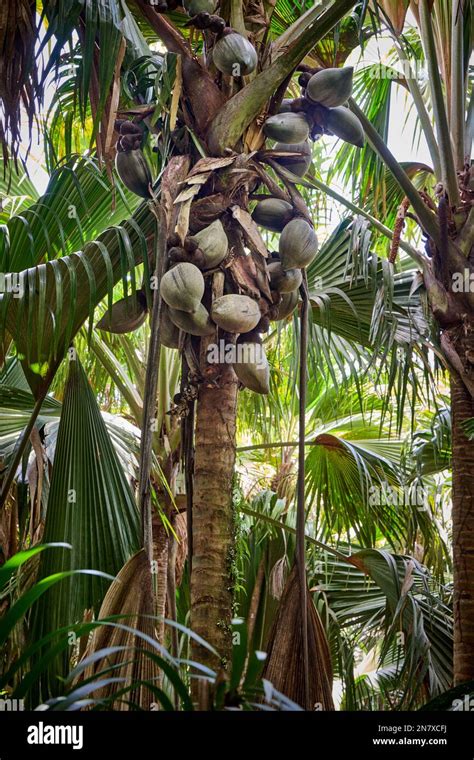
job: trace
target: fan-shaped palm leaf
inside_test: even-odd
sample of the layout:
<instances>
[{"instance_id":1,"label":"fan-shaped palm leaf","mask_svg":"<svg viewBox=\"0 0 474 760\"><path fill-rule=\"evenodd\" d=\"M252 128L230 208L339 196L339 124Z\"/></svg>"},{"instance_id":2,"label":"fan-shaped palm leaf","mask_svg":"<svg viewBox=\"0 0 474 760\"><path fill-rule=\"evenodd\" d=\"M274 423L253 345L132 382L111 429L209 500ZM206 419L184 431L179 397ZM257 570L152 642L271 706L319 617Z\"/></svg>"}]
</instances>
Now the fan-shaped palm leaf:
<instances>
[{"instance_id":1,"label":"fan-shaped palm leaf","mask_svg":"<svg viewBox=\"0 0 474 760\"><path fill-rule=\"evenodd\" d=\"M40 563L40 576L76 568L88 567L115 575L139 546L139 518L134 500L109 438L92 390L79 361L71 361L69 378L64 401L53 468L44 537L47 542L60 536L74 547L71 553L57 552ZM107 586L103 582L85 576L84 582L75 582L74 587L64 584L55 588L34 608L33 636L40 638L49 631L80 620L85 610L99 606ZM63 657L50 672L50 682L44 685L47 692L57 689L56 674L66 672L67 658Z\"/></svg>"}]
</instances>

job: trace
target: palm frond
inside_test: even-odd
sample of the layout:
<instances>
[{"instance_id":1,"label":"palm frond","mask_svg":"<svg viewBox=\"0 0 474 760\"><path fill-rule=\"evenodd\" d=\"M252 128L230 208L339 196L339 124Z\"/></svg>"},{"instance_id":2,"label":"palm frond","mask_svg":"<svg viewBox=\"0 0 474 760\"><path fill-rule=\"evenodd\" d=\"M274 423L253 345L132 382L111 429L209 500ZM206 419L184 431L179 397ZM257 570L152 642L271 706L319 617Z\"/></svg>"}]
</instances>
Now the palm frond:
<instances>
[{"instance_id":1,"label":"palm frond","mask_svg":"<svg viewBox=\"0 0 474 760\"><path fill-rule=\"evenodd\" d=\"M155 229L155 221L146 204L142 204L131 219L119 225L110 226L97 240L88 242L82 251L19 272L19 298L10 292L3 294L0 306L1 323L15 339L15 345L28 381L34 393L39 392L46 377L46 382L51 380L71 341L88 316L90 329L92 329L94 309L98 302L107 295L110 309L112 302L113 285L121 278L125 295L130 294L133 298L136 287L135 266L142 262L148 266L147 239Z\"/></svg>"},{"instance_id":2,"label":"palm frond","mask_svg":"<svg viewBox=\"0 0 474 760\"><path fill-rule=\"evenodd\" d=\"M136 504L109 438L92 390L77 359L70 364L70 373L64 401L52 474L44 535L44 541L67 540L73 548L71 552L58 552L45 558L40 564L40 577L67 570L86 567L115 575L139 546L139 520ZM106 584L92 576L84 576L83 582L75 582L74 586L63 584L50 592L35 608L33 616L33 636L39 639L49 631L81 620L85 610L99 607L105 592ZM43 685L45 693L56 693L58 686L56 675L67 672L67 658L63 655L51 670Z\"/></svg>"},{"instance_id":3,"label":"palm frond","mask_svg":"<svg viewBox=\"0 0 474 760\"><path fill-rule=\"evenodd\" d=\"M319 581L318 590L327 597L327 602L340 625L355 633L354 644L359 636L369 651L375 647L377 666L376 670L390 668L381 678L392 685L392 699L398 708L413 709L413 705L422 702L428 695L435 696L449 687L452 677L452 612L448 604L449 594L436 587L426 569L411 558L394 555L384 551L370 549L357 552L348 558L349 565L327 557L323 566L327 573L326 580ZM383 639L380 647L380 635Z\"/></svg>"},{"instance_id":4,"label":"palm frond","mask_svg":"<svg viewBox=\"0 0 474 760\"><path fill-rule=\"evenodd\" d=\"M44 260L50 260L71 254L99 236L109 227L118 223L136 207L136 198L117 183L115 209L112 205L112 187L104 172L93 159L85 156L74 156L54 169L44 195L22 210L20 214L12 215L1 231L1 266L3 272L18 272L37 265ZM10 198L7 181L2 188L6 198Z\"/></svg>"}]
</instances>

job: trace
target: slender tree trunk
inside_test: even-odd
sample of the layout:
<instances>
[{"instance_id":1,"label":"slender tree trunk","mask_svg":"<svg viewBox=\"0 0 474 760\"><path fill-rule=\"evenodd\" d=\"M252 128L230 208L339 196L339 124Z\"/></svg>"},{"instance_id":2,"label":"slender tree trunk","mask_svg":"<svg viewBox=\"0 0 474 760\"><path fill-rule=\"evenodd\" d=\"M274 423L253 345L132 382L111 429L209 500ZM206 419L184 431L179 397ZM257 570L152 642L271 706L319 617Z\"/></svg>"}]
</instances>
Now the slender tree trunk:
<instances>
[{"instance_id":1,"label":"slender tree trunk","mask_svg":"<svg viewBox=\"0 0 474 760\"><path fill-rule=\"evenodd\" d=\"M192 659L214 668L225 667L230 659L232 642L231 629L232 601L232 570L234 539L232 500L232 482L235 459L236 408L238 383L232 367L225 365L217 384L205 383L201 385L198 397L195 442L196 447L194 477L193 522L193 558L191 588L192 629L216 648L219 654L219 659L206 649L192 642Z\"/></svg>"},{"instance_id":2,"label":"slender tree trunk","mask_svg":"<svg viewBox=\"0 0 474 760\"><path fill-rule=\"evenodd\" d=\"M154 537L154 555L156 563L156 573L157 577L156 584L156 613L160 619L157 625L157 639L160 644L164 644L164 624L163 619L166 613L167 581L169 539L166 530L160 518L158 518L159 522L156 527L156 531Z\"/></svg>"},{"instance_id":3,"label":"slender tree trunk","mask_svg":"<svg viewBox=\"0 0 474 760\"><path fill-rule=\"evenodd\" d=\"M453 509L452 513L453 529L454 599L454 683L457 684L474 679L474 441L469 441L463 428L463 423L474 416L474 400L459 375L453 372L451 376L452 438L453 484ZM464 367L470 368L469 374L474 380L474 368L469 362L468 357L474 357L474 332L470 331L466 335L463 327L458 329L458 334L452 338L458 354L463 361Z\"/></svg>"},{"instance_id":4,"label":"slender tree trunk","mask_svg":"<svg viewBox=\"0 0 474 760\"><path fill-rule=\"evenodd\" d=\"M265 566L267 558L265 552L262 556L258 567L253 590L250 602L247 619L247 632L249 647L251 646L259 607L261 598L263 585L265 578Z\"/></svg>"}]
</instances>

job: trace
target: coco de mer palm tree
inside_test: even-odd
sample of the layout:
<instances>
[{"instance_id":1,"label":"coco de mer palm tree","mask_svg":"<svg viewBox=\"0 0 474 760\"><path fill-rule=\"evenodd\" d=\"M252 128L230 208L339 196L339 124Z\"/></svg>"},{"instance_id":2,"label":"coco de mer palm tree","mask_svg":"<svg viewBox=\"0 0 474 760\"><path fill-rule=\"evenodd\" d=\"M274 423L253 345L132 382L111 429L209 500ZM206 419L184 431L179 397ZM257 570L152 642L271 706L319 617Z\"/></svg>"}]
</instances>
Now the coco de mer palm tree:
<instances>
[{"instance_id":1,"label":"coco de mer palm tree","mask_svg":"<svg viewBox=\"0 0 474 760\"><path fill-rule=\"evenodd\" d=\"M81 78L80 117L91 120L98 153L109 167L116 153L117 172L126 188L147 199L128 222L105 229L99 239L63 261L41 263L46 252L44 242L33 251L35 259L7 257L8 270L25 272L24 299L3 299L7 340L14 340L37 405L20 443L25 446L45 397L72 338L100 299L108 295L109 307L113 284L122 278L126 290L127 271L144 261L144 294L133 307L136 320L153 304L156 316L151 341L181 350L184 381L179 400L186 465L191 578L191 619L194 630L216 647L219 657L195 644L195 655L206 662L227 666L231 651L233 532L232 485L234 472L237 377L231 368L208 364L208 346L220 338L259 344L271 325L297 308L294 284L299 282L303 304L308 296L305 269L318 252L313 220L299 191L312 141L325 134L335 134L359 151L367 142L399 183L411 212L429 239L427 256L409 244L400 243L422 270L430 307L441 333L441 350L452 376L453 425L455 584L455 679L461 681L471 679L472 629L470 553L472 484L465 466L472 448L462 424L472 416L470 321L471 293L454 291L451 276L470 267L472 204L467 158L472 127L472 105L466 109L466 74L471 42L466 44L467 10L455 1L447 13L438 1L413 3L428 66L435 125L434 131L415 77L408 82L432 156L437 192L419 192L351 95L352 70L326 60L316 46L357 4L353 2L323 3L294 14L286 29L277 10L264 4L256 15L240 2L191 7L170 17L171 8L137 0L132 9L166 47L165 66L161 54L149 55L149 68L138 68L143 48L132 13L124 14L122 29L111 21L107 51L98 16L59 15L54 3L43 4L50 34L64 41L76 29L82 57L76 75ZM19 43L32 54L35 39L21 23L13 35L21 77L17 95L6 73L2 82L7 118L3 127L14 155L18 145L18 108L20 96L32 114L31 69ZM148 410L144 413L141 479L143 539L150 552L150 500L147 495L151 439L144 433L155 417L153 376L157 371L160 351L149 350ZM400 44L407 3L380 3L380 10ZM5 501L23 450L19 445L5 478L2 496ZM280 233L278 251L270 256L261 229ZM365 214L381 234L393 233L364 209L355 209ZM153 84L159 85L160 99L154 98ZM173 279L169 288L163 284L169 274ZM153 265L158 273L151 288ZM33 18L30 5L24 18ZM303 593L300 614L305 618ZM114 328L112 306L109 327Z\"/></svg>"}]
</instances>

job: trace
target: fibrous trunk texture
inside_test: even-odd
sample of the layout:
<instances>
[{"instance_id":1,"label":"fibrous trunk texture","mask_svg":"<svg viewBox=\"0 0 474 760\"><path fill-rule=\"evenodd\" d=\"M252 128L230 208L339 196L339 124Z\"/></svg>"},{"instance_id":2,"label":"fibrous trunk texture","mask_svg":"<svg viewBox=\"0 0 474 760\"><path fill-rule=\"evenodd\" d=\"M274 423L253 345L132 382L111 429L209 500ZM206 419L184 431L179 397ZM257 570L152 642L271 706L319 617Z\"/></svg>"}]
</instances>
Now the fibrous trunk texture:
<instances>
[{"instance_id":1,"label":"fibrous trunk texture","mask_svg":"<svg viewBox=\"0 0 474 760\"><path fill-rule=\"evenodd\" d=\"M168 560L169 538L166 527L159 516L154 522L153 531L153 551L156 573L156 586L155 590L156 598L156 614L158 618L156 625L156 636L159 643L165 645L164 634L164 619L166 615L166 606L168 575Z\"/></svg>"},{"instance_id":2,"label":"fibrous trunk texture","mask_svg":"<svg viewBox=\"0 0 474 760\"><path fill-rule=\"evenodd\" d=\"M132 703L139 704L144 711L152 708L155 696L147 687L145 682L159 683L160 674L156 663L142 651L156 652L149 643L134 631L154 638L154 602L149 561L143 549L128 560L109 587L102 603L99 613L99 620L114 615L124 616L118 621L120 625L103 625L95 628L84 652L84 658L88 657L101 650L112 648L107 656L91 662L78 678L79 683L101 673L105 668L116 666L112 676L123 680L118 683L114 681L108 682L105 676L103 687L98 692L103 699L118 693L122 696L113 703L113 710L129 710ZM123 696L122 690L134 684L133 688ZM115 647L124 647L116 652Z\"/></svg>"},{"instance_id":3,"label":"fibrous trunk texture","mask_svg":"<svg viewBox=\"0 0 474 760\"><path fill-rule=\"evenodd\" d=\"M219 654L219 659L206 649L193 642L192 647L192 658L213 668L225 667L231 656L232 570L234 536L232 501L232 482L235 459L235 433L236 425L237 379L231 367L224 366L218 384L203 383L200 388L198 399L196 424L193 514L193 557L191 587L192 629L216 648Z\"/></svg>"},{"instance_id":4,"label":"fibrous trunk texture","mask_svg":"<svg viewBox=\"0 0 474 760\"><path fill-rule=\"evenodd\" d=\"M474 400L459 375L453 372L451 376L453 490L452 520L453 524L454 603L454 682L457 684L474 679L474 441L470 441L463 426L464 422L474 417ZM464 365L471 368L468 372L474 379L474 369L469 361L474 355L474 330L463 326L455 336L450 336Z\"/></svg>"},{"instance_id":5,"label":"fibrous trunk texture","mask_svg":"<svg viewBox=\"0 0 474 760\"><path fill-rule=\"evenodd\" d=\"M317 711L334 710L332 695L332 668L330 652L325 630L309 593L306 596L308 619L308 648L309 682L308 695L305 688L302 621L299 570L295 563L287 581L266 649L267 653L263 677L269 680L276 689L284 694L306 710L313 710Z\"/></svg>"}]
</instances>

